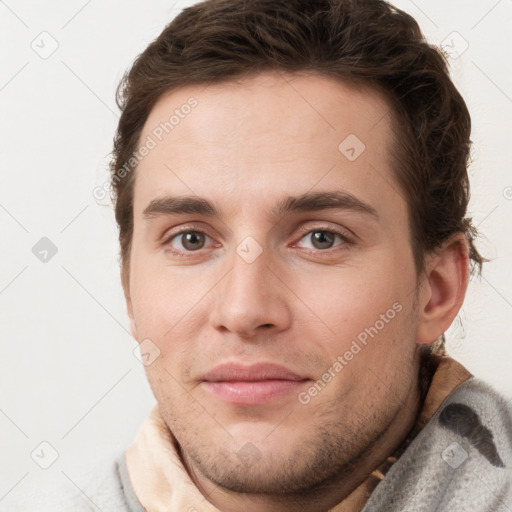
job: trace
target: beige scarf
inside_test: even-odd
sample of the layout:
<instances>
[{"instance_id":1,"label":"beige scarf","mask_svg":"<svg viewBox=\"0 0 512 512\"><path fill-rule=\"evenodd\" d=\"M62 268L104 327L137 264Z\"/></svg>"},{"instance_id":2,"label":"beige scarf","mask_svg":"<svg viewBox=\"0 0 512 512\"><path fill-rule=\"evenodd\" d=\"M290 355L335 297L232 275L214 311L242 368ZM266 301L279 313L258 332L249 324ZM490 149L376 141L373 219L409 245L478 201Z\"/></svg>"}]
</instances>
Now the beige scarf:
<instances>
[{"instance_id":1,"label":"beige scarf","mask_svg":"<svg viewBox=\"0 0 512 512\"><path fill-rule=\"evenodd\" d=\"M126 460L129 476L136 496L147 512L157 512L181 511L186 512L220 512L200 492L190 478L178 453L178 444L161 415L157 404L144 422L135 440L126 453ZM415 427L398 450L372 472L370 476L330 512L359 512L364 506L377 484L384 478L387 471L432 416L442 402L454 388L472 376L460 363L449 357L433 356L432 368L434 372L420 413L417 419Z\"/></svg>"}]
</instances>

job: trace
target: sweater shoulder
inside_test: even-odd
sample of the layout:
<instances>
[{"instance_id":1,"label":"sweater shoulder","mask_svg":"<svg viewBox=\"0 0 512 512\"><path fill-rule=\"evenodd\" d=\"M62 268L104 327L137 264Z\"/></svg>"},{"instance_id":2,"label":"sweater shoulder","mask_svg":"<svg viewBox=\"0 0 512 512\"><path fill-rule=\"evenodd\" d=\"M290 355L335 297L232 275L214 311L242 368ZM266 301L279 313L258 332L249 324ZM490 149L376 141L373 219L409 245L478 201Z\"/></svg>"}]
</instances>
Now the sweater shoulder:
<instances>
[{"instance_id":1,"label":"sweater shoulder","mask_svg":"<svg viewBox=\"0 0 512 512\"><path fill-rule=\"evenodd\" d=\"M37 477L27 487L27 492L20 493L12 493L3 500L0 506L0 511L17 512L67 512L71 510L75 512L95 512L99 509L103 512L139 512L144 510L132 502L132 489L125 489L127 473L122 475L124 460L125 450L112 453L99 465L89 472L82 473L77 476L63 471L49 478Z\"/></svg>"},{"instance_id":2,"label":"sweater shoulder","mask_svg":"<svg viewBox=\"0 0 512 512\"><path fill-rule=\"evenodd\" d=\"M512 505L512 403L485 381L472 377L455 388L442 403L430 420L421 431L375 489L363 512L412 512L436 510L440 512L463 512L470 510L477 512L510 510Z\"/></svg>"}]
</instances>

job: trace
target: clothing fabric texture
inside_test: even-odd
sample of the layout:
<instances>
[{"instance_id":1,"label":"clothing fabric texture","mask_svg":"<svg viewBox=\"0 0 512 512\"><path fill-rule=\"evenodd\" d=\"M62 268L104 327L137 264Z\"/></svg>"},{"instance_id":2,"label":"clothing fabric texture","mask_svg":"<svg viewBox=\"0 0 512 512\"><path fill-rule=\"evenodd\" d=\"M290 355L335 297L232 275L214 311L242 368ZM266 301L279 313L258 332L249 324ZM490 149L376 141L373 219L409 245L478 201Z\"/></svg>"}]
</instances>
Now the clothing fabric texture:
<instances>
[{"instance_id":1,"label":"clothing fabric texture","mask_svg":"<svg viewBox=\"0 0 512 512\"><path fill-rule=\"evenodd\" d=\"M489 385L473 376L458 362L448 357L435 359L415 426L399 447L348 496L329 512L512 512L512 408L509 402ZM159 407L155 406L143 424L134 442L129 448L113 455L109 466L100 468L78 481L66 481L66 486L57 488L51 492L38 490L26 495L24 502L12 506L0 503L1 511L76 512L97 511L108 512L220 512L201 493L191 480L180 456L177 442L160 414Z\"/></svg>"}]
</instances>

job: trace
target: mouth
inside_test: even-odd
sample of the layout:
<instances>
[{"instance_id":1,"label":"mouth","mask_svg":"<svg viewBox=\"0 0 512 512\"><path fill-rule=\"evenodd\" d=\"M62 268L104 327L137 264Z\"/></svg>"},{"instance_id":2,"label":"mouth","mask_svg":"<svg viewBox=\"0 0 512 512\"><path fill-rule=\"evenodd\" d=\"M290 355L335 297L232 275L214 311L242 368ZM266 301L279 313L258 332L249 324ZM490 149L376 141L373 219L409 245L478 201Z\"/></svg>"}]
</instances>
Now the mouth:
<instances>
[{"instance_id":1,"label":"mouth","mask_svg":"<svg viewBox=\"0 0 512 512\"><path fill-rule=\"evenodd\" d=\"M254 405L267 403L292 393L298 393L310 379L302 376L284 367L271 363L259 363L248 366L237 364L225 364L217 366L202 377L201 387L217 398L233 404L248 405Z\"/></svg>"}]
</instances>

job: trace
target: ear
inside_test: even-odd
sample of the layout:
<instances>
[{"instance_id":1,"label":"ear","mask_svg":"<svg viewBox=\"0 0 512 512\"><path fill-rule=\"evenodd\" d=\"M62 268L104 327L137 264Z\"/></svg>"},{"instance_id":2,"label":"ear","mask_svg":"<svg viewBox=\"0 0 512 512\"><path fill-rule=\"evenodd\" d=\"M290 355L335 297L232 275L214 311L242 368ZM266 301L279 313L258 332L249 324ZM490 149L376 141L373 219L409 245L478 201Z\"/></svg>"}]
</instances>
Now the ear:
<instances>
[{"instance_id":1,"label":"ear","mask_svg":"<svg viewBox=\"0 0 512 512\"><path fill-rule=\"evenodd\" d=\"M419 301L419 318L417 340L418 344L428 344L438 339L448 328L455 318L463 303L469 281L469 249L466 237L463 233L458 233L453 236L437 251L428 258L426 264L426 273L420 286Z\"/></svg>"},{"instance_id":2,"label":"ear","mask_svg":"<svg viewBox=\"0 0 512 512\"><path fill-rule=\"evenodd\" d=\"M133 337L137 342L138 340L137 329L134 315L130 292L130 288L128 271L123 268L121 270L121 280L125 298L126 306L130 324L130 330Z\"/></svg>"}]
</instances>

